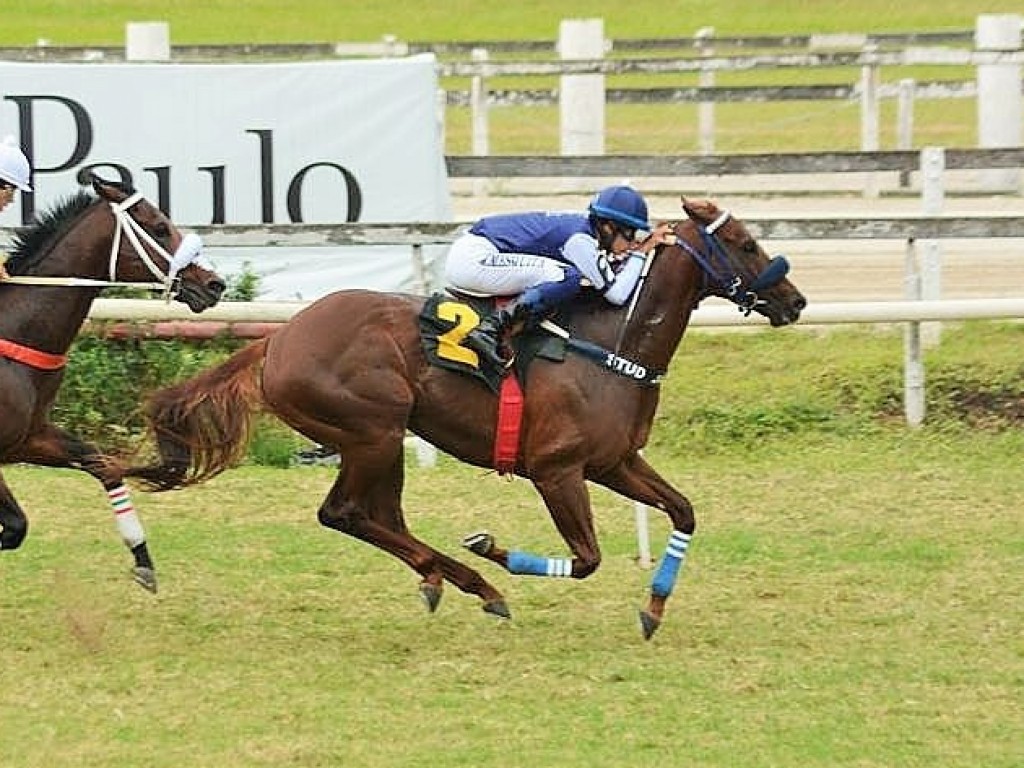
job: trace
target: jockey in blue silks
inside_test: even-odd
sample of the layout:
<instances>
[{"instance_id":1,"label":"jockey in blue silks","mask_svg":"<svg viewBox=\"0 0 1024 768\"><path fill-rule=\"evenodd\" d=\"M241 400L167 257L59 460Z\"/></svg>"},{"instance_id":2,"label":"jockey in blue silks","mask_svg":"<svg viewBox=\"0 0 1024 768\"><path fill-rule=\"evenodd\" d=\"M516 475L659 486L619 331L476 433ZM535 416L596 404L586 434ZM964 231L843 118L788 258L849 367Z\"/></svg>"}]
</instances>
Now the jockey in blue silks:
<instances>
[{"instance_id":1,"label":"jockey in blue silks","mask_svg":"<svg viewBox=\"0 0 1024 768\"><path fill-rule=\"evenodd\" d=\"M518 297L482 320L467 336L464 343L496 368L508 365L498 350L505 332L516 322L537 323L551 310L575 297L586 284L600 292L609 303L622 306L629 299L639 280L646 253L664 241L671 227L664 223L651 232L647 204L642 195L629 186L619 185L606 188L594 196L587 213L565 212L531 212L495 215L482 218L451 245L446 264L446 279L452 287L476 294ZM644 237L642 244L638 241L638 232Z\"/></svg>"}]
</instances>

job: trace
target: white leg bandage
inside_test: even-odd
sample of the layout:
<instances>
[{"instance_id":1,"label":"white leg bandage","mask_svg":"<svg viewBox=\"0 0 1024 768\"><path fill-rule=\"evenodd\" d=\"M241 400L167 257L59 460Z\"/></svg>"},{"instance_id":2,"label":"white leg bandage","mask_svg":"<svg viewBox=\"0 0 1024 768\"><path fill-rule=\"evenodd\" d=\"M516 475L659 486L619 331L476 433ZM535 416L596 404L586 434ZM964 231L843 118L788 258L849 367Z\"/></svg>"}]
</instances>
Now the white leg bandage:
<instances>
[{"instance_id":1,"label":"white leg bandage","mask_svg":"<svg viewBox=\"0 0 1024 768\"><path fill-rule=\"evenodd\" d=\"M108 496L113 510L118 531L127 546L131 549L145 541L145 535L140 521L131 500L127 487L121 485L108 491Z\"/></svg>"}]
</instances>

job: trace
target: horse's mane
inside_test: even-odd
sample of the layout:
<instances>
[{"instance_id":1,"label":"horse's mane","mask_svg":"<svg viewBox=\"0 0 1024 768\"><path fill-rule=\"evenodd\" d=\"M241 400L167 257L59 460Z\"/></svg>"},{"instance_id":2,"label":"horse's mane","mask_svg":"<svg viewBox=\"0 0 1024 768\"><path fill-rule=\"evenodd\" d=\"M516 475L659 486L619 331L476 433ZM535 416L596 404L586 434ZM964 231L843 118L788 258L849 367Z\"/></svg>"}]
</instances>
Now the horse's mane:
<instances>
[{"instance_id":1,"label":"horse's mane","mask_svg":"<svg viewBox=\"0 0 1024 768\"><path fill-rule=\"evenodd\" d=\"M17 230L10 255L5 265L8 272L12 274L22 274L36 265L47 252L46 244L55 239L66 230L70 223L78 218L97 198L86 190L80 190L75 194L62 198L44 212L37 214L32 224Z\"/></svg>"},{"instance_id":2,"label":"horse's mane","mask_svg":"<svg viewBox=\"0 0 1024 768\"><path fill-rule=\"evenodd\" d=\"M98 199L95 195L83 188L75 193L60 199L45 211L36 215L32 224L17 230L5 268L11 275L24 274L37 265L49 251L46 245L57 240L76 219ZM117 187L129 195L134 193L134 189L129 185L111 182Z\"/></svg>"}]
</instances>

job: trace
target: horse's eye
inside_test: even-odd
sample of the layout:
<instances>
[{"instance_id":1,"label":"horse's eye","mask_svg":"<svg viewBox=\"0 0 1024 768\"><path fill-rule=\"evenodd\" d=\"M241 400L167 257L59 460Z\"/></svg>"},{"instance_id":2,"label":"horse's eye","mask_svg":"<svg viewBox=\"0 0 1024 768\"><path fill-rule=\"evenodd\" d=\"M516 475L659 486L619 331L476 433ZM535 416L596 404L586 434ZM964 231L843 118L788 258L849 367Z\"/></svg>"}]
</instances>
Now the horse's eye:
<instances>
[{"instance_id":1,"label":"horse's eye","mask_svg":"<svg viewBox=\"0 0 1024 768\"><path fill-rule=\"evenodd\" d=\"M164 223L158 223L154 228L154 235L159 238L166 238L170 236L170 229L168 225Z\"/></svg>"}]
</instances>

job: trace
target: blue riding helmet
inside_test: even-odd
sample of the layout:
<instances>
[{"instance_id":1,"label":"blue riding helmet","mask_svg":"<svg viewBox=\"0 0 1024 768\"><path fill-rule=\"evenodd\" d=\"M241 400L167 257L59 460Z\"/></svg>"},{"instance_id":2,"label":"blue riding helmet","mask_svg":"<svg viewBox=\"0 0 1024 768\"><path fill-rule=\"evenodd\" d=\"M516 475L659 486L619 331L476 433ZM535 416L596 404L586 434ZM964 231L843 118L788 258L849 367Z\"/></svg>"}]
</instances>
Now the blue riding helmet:
<instances>
[{"instance_id":1,"label":"blue riding helmet","mask_svg":"<svg viewBox=\"0 0 1024 768\"><path fill-rule=\"evenodd\" d=\"M651 227L648 221L648 207L642 195L631 187L624 185L616 185L601 190L595 197L589 207L591 215L606 219L629 228L640 230L650 231Z\"/></svg>"}]
</instances>

